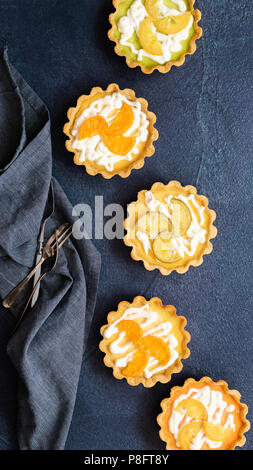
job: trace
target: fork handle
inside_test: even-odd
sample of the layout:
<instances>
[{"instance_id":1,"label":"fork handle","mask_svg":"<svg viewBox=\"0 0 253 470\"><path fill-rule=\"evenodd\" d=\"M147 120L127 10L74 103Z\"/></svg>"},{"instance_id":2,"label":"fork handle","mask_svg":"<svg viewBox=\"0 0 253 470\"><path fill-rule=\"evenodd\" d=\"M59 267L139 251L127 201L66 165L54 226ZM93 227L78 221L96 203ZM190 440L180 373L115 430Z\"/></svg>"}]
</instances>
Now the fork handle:
<instances>
[{"instance_id":1,"label":"fork handle","mask_svg":"<svg viewBox=\"0 0 253 470\"><path fill-rule=\"evenodd\" d=\"M46 273L41 274L38 279L34 286L32 291L27 301L23 311L18 320L15 326L13 332L12 330L11 336L15 333L18 327L22 321L25 314L32 298L35 292L41 281L45 276L48 272L44 272Z\"/></svg>"},{"instance_id":2,"label":"fork handle","mask_svg":"<svg viewBox=\"0 0 253 470\"><path fill-rule=\"evenodd\" d=\"M25 286L33 276L37 270L40 265L46 260L42 257L38 263L36 265L20 283L11 291L9 293L3 300L2 304L5 308L9 308L13 305Z\"/></svg>"}]
</instances>

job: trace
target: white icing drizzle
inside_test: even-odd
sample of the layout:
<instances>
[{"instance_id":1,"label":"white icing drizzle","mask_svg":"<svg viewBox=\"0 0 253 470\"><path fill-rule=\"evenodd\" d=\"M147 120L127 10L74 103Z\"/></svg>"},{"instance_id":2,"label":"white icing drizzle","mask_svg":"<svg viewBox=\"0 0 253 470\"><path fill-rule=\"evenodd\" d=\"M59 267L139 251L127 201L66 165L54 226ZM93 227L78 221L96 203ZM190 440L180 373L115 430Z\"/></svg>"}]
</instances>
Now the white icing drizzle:
<instances>
[{"instance_id":1,"label":"white icing drizzle","mask_svg":"<svg viewBox=\"0 0 253 470\"><path fill-rule=\"evenodd\" d=\"M173 403L172 412L169 421L169 429L174 436L178 446L179 446L178 439L178 433L182 425L182 414L174 410L181 401L188 398L192 398L201 402L206 408L208 415L208 421L214 424L221 424L222 415L225 409L229 413L226 421L223 427L228 428L235 429L234 419L233 414L229 414L236 408L232 405L228 405L224 400L221 392L213 390L208 386L204 386L203 388L197 389L192 388L185 394L180 395ZM202 428L192 441L190 448L192 450L200 450L204 443L207 443L209 447L213 449L221 447L223 441L211 441L205 434ZM185 417L183 424L184 426L194 419L190 417Z\"/></svg>"},{"instance_id":2,"label":"white icing drizzle","mask_svg":"<svg viewBox=\"0 0 253 470\"><path fill-rule=\"evenodd\" d=\"M162 56L159 56L150 54L143 49L136 49L134 45L129 41L135 31L138 35L140 25L145 18L149 16L147 11L141 0L135 0L127 11L127 15L120 18L118 25L118 29L121 34L120 43L121 45L130 47L133 53L137 55L137 59L140 61L145 57L149 58L160 64L163 64L169 61L173 52L179 52L182 48L181 41L186 40L189 36L189 31L193 24L193 18L192 14L188 24L185 29L175 34L168 35L160 33L154 28L154 32L156 33L157 37L161 44L162 50ZM182 14L187 10L186 5L183 0L173 0L178 6L180 10L167 8L162 0L161 0L159 5L160 11L162 16L174 16Z\"/></svg>"},{"instance_id":3,"label":"white icing drizzle","mask_svg":"<svg viewBox=\"0 0 253 470\"><path fill-rule=\"evenodd\" d=\"M118 333L117 324L124 319L133 320L137 321L143 329L143 336L151 335L163 339L169 346L171 355L170 359L166 365L160 366L158 361L154 358L150 357L147 365L144 371L145 378L149 378L156 373L166 369L172 364L173 364L178 357L178 353L176 349L178 342L174 335L170 334L172 326L168 320L157 325L153 325L157 319L158 315L156 311L150 309L149 305L146 304L141 307L129 307L120 318L107 327L103 334L105 338L109 339L114 335ZM128 362L132 360L135 349L133 351L127 352L134 344L130 343L123 345L120 344L125 335L125 332L120 332L116 339L111 342L109 348L113 354L119 354L123 355L115 360L115 366L122 368L126 366Z\"/></svg>"},{"instance_id":4,"label":"white icing drizzle","mask_svg":"<svg viewBox=\"0 0 253 470\"><path fill-rule=\"evenodd\" d=\"M178 353L175 349L178 343L176 339L173 335L169 335L161 338L168 343L170 350L171 354L170 359L166 365L162 366L156 365L160 363L155 358L151 357L150 357L147 365L144 371L145 376L146 378L150 378L154 373L157 373L168 368L169 366L173 364L178 357ZM155 334L154 336L163 336L161 335ZM155 369L152 367L156 366Z\"/></svg>"},{"instance_id":5,"label":"white icing drizzle","mask_svg":"<svg viewBox=\"0 0 253 470\"><path fill-rule=\"evenodd\" d=\"M204 243L206 238L206 230L201 227L205 221L204 213L205 207L198 204L193 194L186 196L180 194L178 195L170 195L165 199L166 203L162 203L158 201L150 190L145 193L145 201L146 205L151 212L159 212L163 214L171 220L172 216L172 204L171 200L175 198L180 200L186 204L190 211L192 220L189 228L185 236L174 238L172 240L176 252L183 258L186 253L189 256L193 256L197 248L199 243ZM146 255L151 247L149 237L146 233L139 231L135 234L143 246ZM198 220L189 202L193 204L197 211L199 216L199 222Z\"/></svg>"},{"instance_id":6,"label":"white icing drizzle","mask_svg":"<svg viewBox=\"0 0 253 470\"><path fill-rule=\"evenodd\" d=\"M106 95L91 103L81 114L75 122L72 131L73 140L72 143L72 148L78 151L79 159L80 163L86 160L94 161L99 165L105 167L107 171L113 171L114 165L117 162L124 160L131 161L135 155L137 155L139 151L139 146L141 142L146 142L148 135L148 130L149 122L146 115L141 109L141 105L139 101L130 101L125 96L118 92L115 92L110 95ZM87 119L98 115L104 117L109 124L114 117L108 118L108 116L115 110L120 110L124 102L130 105L134 115L134 121L131 127L123 134L125 137L134 136L136 140L134 147L130 152L123 156L114 154L107 148L103 142L102 136L99 135L81 140L78 139L78 132L82 123Z\"/></svg>"},{"instance_id":7,"label":"white icing drizzle","mask_svg":"<svg viewBox=\"0 0 253 470\"><path fill-rule=\"evenodd\" d=\"M145 202L147 206L151 212L155 212L157 211L162 213L166 216L171 219L171 212L169 212L167 205L162 203L158 200L155 197L152 192L153 191L146 191L145 196Z\"/></svg>"},{"instance_id":8,"label":"white icing drizzle","mask_svg":"<svg viewBox=\"0 0 253 470\"><path fill-rule=\"evenodd\" d=\"M122 357L117 359L115 362L116 367L120 367L121 368L126 367L127 363L132 360L134 353L137 350L135 350L131 352Z\"/></svg>"},{"instance_id":9,"label":"white icing drizzle","mask_svg":"<svg viewBox=\"0 0 253 470\"><path fill-rule=\"evenodd\" d=\"M140 307L129 307L120 318L111 324L106 328L104 332L104 336L105 338L109 338L119 331L116 327L116 326L119 322L125 319L131 320L140 319L144 319L140 324L143 328L147 327L155 321L157 317L157 312L149 309L149 305L145 304L144 306Z\"/></svg>"},{"instance_id":10,"label":"white icing drizzle","mask_svg":"<svg viewBox=\"0 0 253 470\"><path fill-rule=\"evenodd\" d=\"M112 354L119 354L128 350L131 345L130 341L123 346L120 345L120 344L125 336L125 332L120 332L117 339L110 344L110 350Z\"/></svg>"},{"instance_id":11,"label":"white icing drizzle","mask_svg":"<svg viewBox=\"0 0 253 470\"><path fill-rule=\"evenodd\" d=\"M233 412L235 410L235 406L231 404L232 405L228 405L226 409L227 412L230 413L228 412Z\"/></svg>"},{"instance_id":12,"label":"white icing drizzle","mask_svg":"<svg viewBox=\"0 0 253 470\"><path fill-rule=\"evenodd\" d=\"M145 252L147 255L148 253L151 248L151 244L148 235L143 232L139 231L137 231L136 234L136 236L142 244Z\"/></svg>"}]
</instances>

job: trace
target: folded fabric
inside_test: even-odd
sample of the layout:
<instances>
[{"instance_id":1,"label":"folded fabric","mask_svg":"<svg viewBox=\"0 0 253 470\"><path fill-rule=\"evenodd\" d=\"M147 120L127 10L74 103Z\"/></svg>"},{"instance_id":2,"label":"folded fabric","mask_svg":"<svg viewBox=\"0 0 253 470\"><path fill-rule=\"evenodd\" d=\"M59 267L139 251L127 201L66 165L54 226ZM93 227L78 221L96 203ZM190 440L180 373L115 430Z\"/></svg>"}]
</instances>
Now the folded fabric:
<instances>
[{"instance_id":1,"label":"folded fabric","mask_svg":"<svg viewBox=\"0 0 253 470\"><path fill-rule=\"evenodd\" d=\"M100 267L100 256L89 240L75 240L72 236L60 250L56 269L42 280L38 300L34 307L28 310L23 321L7 345L8 354L17 372L18 382L17 412L18 416L17 424L19 448L48 450L64 448L73 412L82 359L90 326L95 303ZM52 163L49 113L44 104L8 61L7 51L5 47L0 56L0 246L0 296L2 300L9 291L23 279L35 262L38 236L47 202L52 172ZM63 222L73 223L72 207L58 182L54 180L55 211L46 225L45 240ZM23 307L18 301L10 311L17 319ZM6 321L9 314L7 310L0 308L1 322L6 313ZM27 288L31 290L31 283Z\"/></svg>"}]
</instances>

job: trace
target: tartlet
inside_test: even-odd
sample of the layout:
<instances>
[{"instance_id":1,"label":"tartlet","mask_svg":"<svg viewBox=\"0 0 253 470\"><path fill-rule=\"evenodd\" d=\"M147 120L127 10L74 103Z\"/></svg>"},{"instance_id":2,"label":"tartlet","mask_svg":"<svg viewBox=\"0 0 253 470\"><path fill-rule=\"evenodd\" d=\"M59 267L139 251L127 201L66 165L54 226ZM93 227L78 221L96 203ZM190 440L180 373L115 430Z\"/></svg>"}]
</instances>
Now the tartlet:
<instances>
[{"instance_id":1,"label":"tartlet","mask_svg":"<svg viewBox=\"0 0 253 470\"><path fill-rule=\"evenodd\" d=\"M159 433L161 439L166 443L166 450L232 450L237 446L243 446L246 440L244 433L250 429L250 424L246 417L248 411L248 407L240 402L241 394L235 390L229 390L227 382L221 380L217 382L212 381L209 377L204 377L198 381L191 378L186 380L182 387L177 386L172 388L170 397L162 400L161 405L163 412L158 416L157 421L161 428Z\"/></svg>"},{"instance_id":2,"label":"tartlet","mask_svg":"<svg viewBox=\"0 0 253 470\"><path fill-rule=\"evenodd\" d=\"M196 40L202 36L202 29L198 24L201 18L200 10L194 9L195 0L113 0L113 5L116 11L110 15L109 20L112 26L108 33L109 39L116 43L115 50L116 54L125 57L127 64L131 69L140 65L142 72L148 74L152 73L155 69L162 73L167 73L173 65L180 66L185 62L185 57L194 53L196 49Z\"/></svg>"},{"instance_id":3,"label":"tartlet","mask_svg":"<svg viewBox=\"0 0 253 470\"><path fill-rule=\"evenodd\" d=\"M103 177L108 179L117 174L124 178L130 175L132 169L140 169L144 164L144 159L154 154L153 142L158 138L158 133L154 126L156 119L155 114L149 111L147 101L142 98L136 98L134 91L130 89L121 90L117 84L110 84L105 91L98 87L94 87L89 95L83 95L78 98L76 107L69 108L67 115L69 120L64 127L64 133L70 138L65 143L67 150L74 153L74 164L85 166L87 173L94 175L100 173Z\"/></svg>"},{"instance_id":4,"label":"tartlet","mask_svg":"<svg viewBox=\"0 0 253 470\"><path fill-rule=\"evenodd\" d=\"M216 217L216 213L208 207L208 199L204 196L198 195L195 187L189 185L184 187L178 181L172 181L165 185L161 183L154 183L150 190L143 190L138 193L137 201L128 204L128 216L123 223L127 232L124 238L124 243L132 248L131 255L132 259L143 262L146 269L151 271L158 268L162 275L168 275L174 270L181 274L185 273L191 266L199 266L203 261L203 255L211 253L213 247L209 240L217 236L217 230L213 223Z\"/></svg>"},{"instance_id":5,"label":"tartlet","mask_svg":"<svg viewBox=\"0 0 253 470\"><path fill-rule=\"evenodd\" d=\"M137 296L132 303L124 301L119 303L117 311L109 312L107 319L108 323L101 328L101 334L103 338L99 346L101 351L105 353L104 362L107 367L112 367L114 377L118 379L126 379L129 385L135 386L141 383L146 387L152 387L158 382L166 383L170 381L172 373L180 372L183 366L181 360L189 357L190 352L186 345L190 340L190 335L184 328L187 322L185 317L176 315L176 307L169 305L163 305L161 300L155 296L148 301L143 297Z\"/></svg>"}]
</instances>

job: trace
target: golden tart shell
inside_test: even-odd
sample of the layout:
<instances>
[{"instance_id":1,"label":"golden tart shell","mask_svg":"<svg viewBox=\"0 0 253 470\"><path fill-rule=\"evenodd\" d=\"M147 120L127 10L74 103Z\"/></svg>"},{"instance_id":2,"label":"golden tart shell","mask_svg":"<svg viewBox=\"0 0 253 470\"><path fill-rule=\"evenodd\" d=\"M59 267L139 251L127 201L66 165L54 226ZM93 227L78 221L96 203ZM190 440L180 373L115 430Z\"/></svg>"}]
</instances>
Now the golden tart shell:
<instances>
[{"instance_id":1,"label":"golden tart shell","mask_svg":"<svg viewBox=\"0 0 253 470\"><path fill-rule=\"evenodd\" d=\"M132 247L131 254L132 259L136 261L143 261L145 268L150 271L156 269L158 269L162 275L168 275L175 270L178 274L183 274L187 272L190 266L200 266L203 262L203 255L211 253L213 248L212 243L209 241L217 236L217 229L213 224L216 218L216 212L208 208L208 198L202 195L198 195L195 187L188 185L184 187L177 181L171 181L166 185L160 182L157 182L153 184L150 190L143 190L137 193L137 201L133 202L128 205L128 216L124 222L124 227L127 232L124 238L125 245ZM132 237L131 234L133 230L132 228L136 221L136 214L139 212L135 209L140 205L145 206L145 195L147 191L151 191L153 194L163 190L174 191L188 195L193 194L205 209L207 211L209 220L208 231L203 248L197 256L187 257L185 262L181 265L180 262L170 263L163 263L153 257L152 262L146 259L144 249L140 255L136 236Z\"/></svg>"},{"instance_id":2,"label":"golden tart shell","mask_svg":"<svg viewBox=\"0 0 253 470\"><path fill-rule=\"evenodd\" d=\"M116 44L114 48L115 53L119 56L124 57L129 68L134 68L139 66L144 74L151 74L155 70L157 70L163 74L169 72L173 66L179 67L184 64L187 55L191 55L195 53L197 47L195 42L202 36L203 32L202 28L198 24L201 19L201 13L198 9L194 9L195 0L189 0L189 10L192 14L194 19L194 26L195 32L189 44L189 49L184 53L176 60L169 61L164 64L160 65L155 65L151 67L147 67L141 64L135 60L127 56L125 53L121 52L120 47L119 41L115 39L114 30L116 28L115 21L115 17L118 8L120 4L124 0L113 0L112 2L116 12L109 14L109 21L112 27L108 32L108 38Z\"/></svg>"},{"instance_id":3,"label":"golden tart shell","mask_svg":"<svg viewBox=\"0 0 253 470\"><path fill-rule=\"evenodd\" d=\"M117 174L121 177L124 178L128 177L133 169L139 169L143 167L145 158L153 155L155 150L153 144L154 141L158 139L158 132L154 125L156 121L156 115L148 110L148 102L143 98L136 98L135 93L132 89L127 89L121 90L117 84L113 83L108 86L106 90L103 90L99 87L93 87L89 95L82 95L78 98L76 106L68 109L67 116L69 120L64 126L63 131L69 138L65 143L66 149L74 154L73 162L77 165L81 165L85 166L87 173L93 176L100 173L105 179L109 179ZM129 162L129 165L118 171L114 168L111 172L102 167L95 164L91 161L87 159L81 163L79 160L78 151L72 148L72 142L73 138L71 133L75 120L85 107L86 103L89 104L97 99L106 95L114 93L115 92L119 92L130 101L139 101L141 105L141 110L145 113L146 117L149 122L148 131L148 138L137 158Z\"/></svg>"},{"instance_id":4,"label":"golden tart shell","mask_svg":"<svg viewBox=\"0 0 253 470\"><path fill-rule=\"evenodd\" d=\"M184 329L187 323L185 316L178 316L176 313L176 308L171 305L164 305L159 297L154 297L147 301L143 296L136 296L132 303L125 301L119 302L117 311L112 311L108 314L107 319L108 323L106 325L102 326L100 332L103 337L106 329L115 321L119 320L122 316L127 308L132 307L143 307L146 303L150 306L154 305L166 312L167 311L171 319L176 320L179 334L181 338L180 345L181 351L179 357L168 368L161 371L148 378L144 376L132 377L126 376L122 374L122 368L115 366L114 362L112 361L110 352L108 351L107 342L105 338L100 342L99 347L102 352L105 353L104 362L105 365L112 368L114 377L121 380L125 378L130 386L136 386L141 383L145 387L149 388L153 386L158 382L165 383L170 382L172 373L177 373L181 371L183 366L182 363L182 359L187 359L190 355L190 351L187 346L187 345L191 338L189 333Z\"/></svg>"},{"instance_id":5,"label":"golden tart shell","mask_svg":"<svg viewBox=\"0 0 253 470\"><path fill-rule=\"evenodd\" d=\"M159 433L161 440L165 442L167 450L182 450L176 443L174 435L170 431L168 425L169 418L171 415L171 409L174 402L179 396L187 391L192 387L198 388L203 385L207 385L218 388L234 402L238 408L239 412L238 418L241 422L241 426L238 432L237 438L230 444L228 448L219 450L234 450L237 446L241 447L245 444L246 440L244 433L250 429L250 424L246 417L248 410L248 406L240 402L241 394L236 390L229 390L227 382L221 380L214 382L210 377L204 377L197 381L192 378L187 379L182 387L176 386L171 389L170 397L162 400L161 403L162 412L157 416L157 421L161 429L160 429Z\"/></svg>"}]
</instances>

